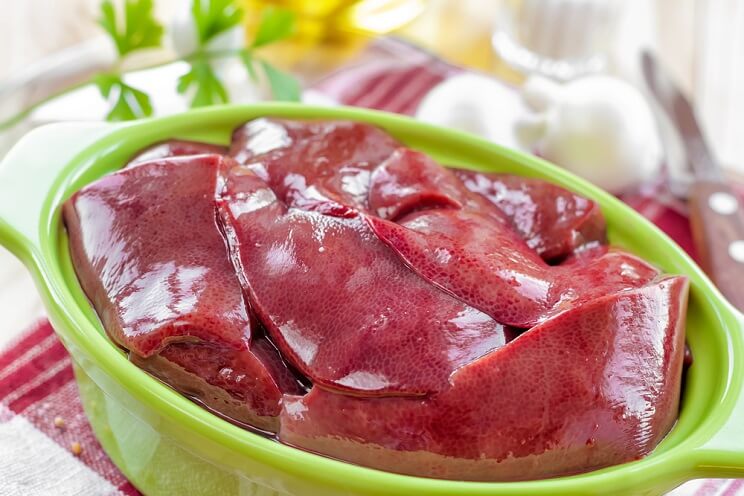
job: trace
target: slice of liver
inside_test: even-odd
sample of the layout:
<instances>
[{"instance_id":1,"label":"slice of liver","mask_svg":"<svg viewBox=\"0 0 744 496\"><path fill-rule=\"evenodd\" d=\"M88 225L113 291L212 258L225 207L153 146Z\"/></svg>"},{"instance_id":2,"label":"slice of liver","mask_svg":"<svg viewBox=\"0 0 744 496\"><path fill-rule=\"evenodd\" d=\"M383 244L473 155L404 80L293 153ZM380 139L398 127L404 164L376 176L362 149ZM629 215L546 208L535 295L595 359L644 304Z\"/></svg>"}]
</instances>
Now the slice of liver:
<instances>
[{"instance_id":1,"label":"slice of liver","mask_svg":"<svg viewBox=\"0 0 744 496\"><path fill-rule=\"evenodd\" d=\"M264 336L259 336L250 346L239 349L212 343L202 343L176 342L165 347L160 353L144 358L130 352L130 360L137 365L220 416L244 426L275 434L278 429L278 410L279 400L277 390L284 393L304 394L305 388L288 368L272 344Z\"/></svg>"},{"instance_id":2,"label":"slice of liver","mask_svg":"<svg viewBox=\"0 0 744 496\"><path fill-rule=\"evenodd\" d=\"M371 173L368 201L368 214L396 222L408 214L423 210L441 208L460 209L474 212L489 217L492 221L508 225L512 228L512 220L503 213L498 207L481 195L467 189L454 170L443 167L426 154L410 149L402 147L397 149Z\"/></svg>"},{"instance_id":3,"label":"slice of liver","mask_svg":"<svg viewBox=\"0 0 744 496\"><path fill-rule=\"evenodd\" d=\"M225 158L214 154L192 157L174 158L150 162L106 176L77 192L64 206L64 217L68 231L72 259L81 285L92 302L106 330L117 343L141 359L174 357L173 343L188 343L191 356L210 361L217 347L232 356L219 371L201 379L214 386L232 383L226 390L241 391L247 408L258 416L273 418L261 428L274 427L282 392L302 392L299 388L281 388L281 375L266 365L254 351L251 327L240 285L229 259L226 245L217 223L215 198L219 171L226 167ZM253 384L237 379L242 370L251 373ZM173 387L191 389L194 385L175 383ZM163 370L161 377L167 378L167 371L160 367L152 370Z\"/></svg>"},{"instance_id":4,"label":"slice of liver","mask_svg":"<svg viewBox=\"0 0 744 496\"><path fill-rule=\"evenodd\" d=\"M367 221L377 236L399 254L402 260L422 277L489 315L499 322L521 328L528 328L573 305L622 290L640 287L654 278L659 271L637 258L620 252L604 253L597 257L588 254L565 266L549 266L520 238L511 225L493 220L491 216L468 209L446 209L437 208L416 212L401 219L398 224L372 216L367 217Z\"/></svg>"},{"instance_id":5,"label":"slice of liver","mask_svg":"<svg viewBox=\"0 0 744 496\"><path fill-rule=\"evenodd\" d=\"M406 148L398 148L371 173L368 200L368 209L371 215L395 221L408 214L418 210L436 208L448 208L461 209L472 195L452 171L441 166L425 154Z\"/></svg>"},{"instance_id":6,"label":"slice of liver","mask_svg":"<svg viewBox=\"0 0 744 496\"><path fill-rule=\"evenodd\" d=\"M268 183L280 200L291 206L338 216L354 215L350 209L366 209L370 172L401 145L389 135L378 128L368 124L346 121L303 121L261 118L249 122L235 130L230 153L238 162L247 166Z\"/></svg>"},{"instance_id":7,"label":"slice of liver","mask_svg":"<svg viewBox=\"0 0 744 496\"><path fill-rule=\"evenodd\" d=\"M457 169L456 174L468 189L483 196L493 203L509 217L517 230L530 247L544 259L549 261L561 259L583 245L606 242L606 225L598 204L591 200L577 195L547 181L503 174L486 173Z\"/></svg>"},{"instance_id":8,"label":"slice of liver","mask_svg":"<svg viewBox=\"0 0 744 496\"><path fill-rule=\"evenodd\" d=\"M528 247L549 262L559 261L583 246L605 244L605 223L598 205L591 200L581 197L548 182L522 177L444 168L426 154L400 147L375 169L371 176L368 211L372 215L397 222L408 213L437 208L462 209L490 217L493 222L506 223L526 242Z\"/></svg>"},{"instance_id":9,"label":"slice of liver","mask_svg":"<svg viewBox=\"0 0 744 496\"><path fill-rule=\"evenodd\" d=\"M285 397L281 419L280 440L289 444L370 467L418 476L473 480L523 480L568 475L635 460L649 453L671 428L677 417L684 346L684 330L688 284L684 277L669 277L640 288L599 298L564 312L520 335L517 339L456 371L450 379L451 388L423 399L401 398L370 399L350 396L316 387L306 397Z\"/></svg>"},{"instance_id":10,"label":"slice of liver","mask_svg":"<svg viewBox=\"0 0 744 496\"><path fill-rule=\"evenodd\" d=\"M511 331L481 312L429 284L405 266L391 250L379 240L361 217L341 218L287 207L278 200L264 181L250 173L230 177L223 209L228 235L241 263L244 283L254 310L285 358L320 387L370 396L421 395L445 389L454 370L503 345L511 338Z\"/></svg>"}]
</instances>

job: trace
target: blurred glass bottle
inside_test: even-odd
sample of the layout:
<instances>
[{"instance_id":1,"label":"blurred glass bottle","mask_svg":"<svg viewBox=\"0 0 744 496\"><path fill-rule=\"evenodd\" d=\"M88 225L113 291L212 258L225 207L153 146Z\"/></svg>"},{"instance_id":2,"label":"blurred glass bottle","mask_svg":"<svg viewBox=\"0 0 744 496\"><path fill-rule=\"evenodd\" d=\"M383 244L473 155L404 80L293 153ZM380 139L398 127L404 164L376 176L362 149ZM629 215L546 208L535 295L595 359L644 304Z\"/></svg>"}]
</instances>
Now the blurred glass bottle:
<instances>
[{"instance_id":1,"label":"blurred glass bottle","mask_svg":"<svg viewBox=\"0 0 744 496\"><path fill-rule=\"evenodd\" d=\"M270 6L291 10L296 15L295 34L285 42L272 45L266 48L272 60L280 65L303 73L312 80L313 74L320 74L331 69L357 53L373 36L388 33L410 22L422 12L427 0L243 0L247 14L245 18L247 37L252 38L261 10Z\"/></svg>"},{"instance_id":2,"label":"blurred glass bottle","mask_svg":"<svg viewBox=\"0 0 744 496\"><path fill-rule=\"evenodd\" d=\"M570 79L582 74L602 70L606 63L607 53L620 16L621 0L502 0L495 19L492 43L498 55L506 62L521 71L528 73L535 72L562 80Z\"/></svg>"},{"instance_id":3,"label":"blurred glass bottle","mask_svg":"<svg viewBox=\"0 0 744 496\"><path fill-rule=\"evenodd\" d=\"M388 33L411 21L423 10L425 0L244 0L247 8L248 12L259 12L267 6L273 6L289 10L295 13L297 21L297 36L317 40L328 37L359 34L371 35Z\"/></svg>"}]
</instances>

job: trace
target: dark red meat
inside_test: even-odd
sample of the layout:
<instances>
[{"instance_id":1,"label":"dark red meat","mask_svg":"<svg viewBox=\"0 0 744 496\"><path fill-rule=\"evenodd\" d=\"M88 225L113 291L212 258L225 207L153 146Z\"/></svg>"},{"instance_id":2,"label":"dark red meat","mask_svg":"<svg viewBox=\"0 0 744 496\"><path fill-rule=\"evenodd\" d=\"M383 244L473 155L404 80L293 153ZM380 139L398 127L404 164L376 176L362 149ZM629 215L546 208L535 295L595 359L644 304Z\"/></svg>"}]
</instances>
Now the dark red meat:
<instances>
[{"instance_id":1,"label":"dark red meat","mask_svg":"<svg viewBox=\"0 0 744 496\"><path fill-rule=\"evenodd\" d=\"M253 352L251 327L241 289L227 254L226 244L217 224L215 198L219 170L225 166L225 159L215 154L195 157L175 158L151 162L107 176L79 191L65 204L64 215L69 235L72 259L83 288L91 300L107 331L116 342L141 359L161 353L174 343L192 343L190 353L210 361L215 346L226 350L224 366L202 378L216 384L234 383L229 388L242 391L243 398L258 416L275 416L278 412L282 392L300 392L298 388L280 389L281 378ZM237 378L244 372L251 374L250 382ZM165 352L166 358L176 351Z\"/></svg>"},{"instance_id":2,"label":"dark red meat","mask_svg":"<svg viewBox=\"0 0 744 496\"><path fill-rule=\"evenodd\" d=\"M367 210L370 215L398 222L405 215L421 210L429 210L439 208L461 209L476 212L481 215L489 217L491 221L509 225L509 229L513 230L512 221L503 211L483 196L467 189L457 175L458 171L444 168L430 157L420 152L405 148L399 148L375 169L371 175Z\"/></svg>"},{"instance_id":3,"label":"dark red meat","mask_svg":"<svg viewBox=\"0 0 744 496\"><path fill-rule=\"evenodd\" d=\"M286 397L281 418L280 440L290 444L367 466L412 475L465 480L520 480L567 475L637 459L650 452L676 422L684 348L684 319L687 297L687 279L672 277L629 291L600 298L571 309L531 329L503 347L453 373L449 390L423 399L401 398L370 399L332 393L316 387L305 397Z\"/></svg>"},{"instance_id":4,"label":"dark red meat","mask_svg":"<svg viewBox=\"0 0 744 496\"><path fill-rule=\"evenodd\" d=\"M599 207L594 201L577 195L555 185L542 180L502 174L493 174L457 169L456 174L468 189L485 197L498 207L512 220L514 228L526 241L529 246L544 259L550 261L570 255L573 250L587 244L606 242L605 222Z\"/></svg>"},{"instance_id":5,"label":"dark red meat","mask_svg":"<svg viewBox=\"0 0 744 496\"><path fill-rule=\"evenodd\" d=\"M522 328L528 328L566 308L594 298L626 289L637 288L654 278L659 272L641 260L628 254L617 252L607 253L599 257L585 256L570 265L550 267L533 251L528 248L525 243L510 226L494 221L487 215L467 210L433 209L418 212L403 218L398 224L375 217L369 217L368 221L377 236L399 254L403 260L421 276L489 315L499 322Z\"/></svg>"},{"instance_id":6,"label":"dark red meat","mask_svg":"<svg viewBox=\"0 0 744 496\"><path fill-rule=\"evenodd\" d=\"M444 293L415 275L375 236L361 217L340 218L294 209L289 210L274 198L273 193L260 178L243 174L231 183L225 202L225 217L232 232L253 308L286 358L314 382L327 388L367 395L419 395L447 388L449 375L459 367L505 344L510 337L506 328L483 313Z\"/></svg>"},{"instance_id":7,"label":"dark red meat","mask_svg":"<svg viewBox=\"0 0 744 496\"><path fill-rule=\"evenodd\" d=\"M345 121L311 121L307 122L276 119L256 119L238 128L234 133L230 153L238 162L247 166L268 183L280 200L291 206L339 216L352 215L350 208L362 209L366 208L370 172L399 146L398 142L381 130L368 124Z\"/></svg>"},{"instance_id":8,"label":"dark red meat","mask_svg":"<svg viewBox=\"0 0 744 496\"><path fill-rule=\"evenodd\" d=\"M440 166L425 154L404 148L399 148L374 170L371 176L368 203L370 213L383 219L397 220L401 217L415 210L437 208L462 208L467 202L470 195L453 171Z\"/></svg>"}]
</instances>

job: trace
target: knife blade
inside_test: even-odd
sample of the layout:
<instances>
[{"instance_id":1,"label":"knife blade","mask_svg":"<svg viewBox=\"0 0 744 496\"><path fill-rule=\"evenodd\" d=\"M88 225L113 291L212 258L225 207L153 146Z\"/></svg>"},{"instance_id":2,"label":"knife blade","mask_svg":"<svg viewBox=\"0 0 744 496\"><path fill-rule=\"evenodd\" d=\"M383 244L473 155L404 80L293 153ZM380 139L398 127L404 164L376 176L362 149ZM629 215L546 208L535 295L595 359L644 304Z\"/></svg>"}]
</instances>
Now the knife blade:
<instances>
[{"instance_id":1,"label":"knife blade","mask_svg":"<svg viewBox=\"0 0 744 496\"><path fill-rule=\"evenodd\" d=\"M689 166L696 176L702 178L720 179L722 174L706 142L702 131L699 126L693 109L690 103L650 53L644 52L642 58L643 72L647 85L674 125L684 146Z\"/></svg>"},{"instance_id":2,"label":"knife blade","mask_svg":"<svg viewBox=\"0 0 744 496\"><path fill-rule=\"evenodd\" d=\"M652 55L645 51L642 55L642 69L647 86L674 126L683 145L687 161L694 177L689 193L690 222L694 241L701 265L725 297L740 311L744 311L744 214L737 196L726 181L721 168L705 139L691 103Z\"/></svg>"}]
</instances>

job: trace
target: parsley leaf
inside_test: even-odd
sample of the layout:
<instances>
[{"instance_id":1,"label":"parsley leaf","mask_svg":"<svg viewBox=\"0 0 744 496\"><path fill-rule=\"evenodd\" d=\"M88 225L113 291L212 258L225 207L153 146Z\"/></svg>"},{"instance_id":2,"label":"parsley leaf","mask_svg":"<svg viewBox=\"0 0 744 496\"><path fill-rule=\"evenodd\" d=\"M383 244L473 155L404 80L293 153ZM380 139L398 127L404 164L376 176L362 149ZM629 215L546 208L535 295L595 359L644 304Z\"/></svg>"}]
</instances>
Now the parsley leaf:
<instances>
[{"instance_id":1,"label":"parsley leaf","mask_svg":"<svg viewBox=\"0 0 744 496\"><path fill-rule=\"evenodd\" d=\"M226 103L230 100L226 90L214 72L208 61L202 59L198 59L191 64L190 70L179 78L178 82L177 89L180 94L185 94L191 87L195 87L195 92L190 103L191 107L198 107Z\"/></svg>"},{"instance_id":2,"label":"parsley leaf","mask_svg":"<svg viewBox=\"0 0 744 496\"><path fill-rule=\"evenodd\" d=\"M234 0L193 0L192 5L192 15L196 26L200 46L204 46L211 40L220 34L236 26L242 20L243 12Z\"/></svg>"},{"instance_id":3,"label":"parsley leaf","mask_svg":"<svg viewBox=\"0 0 744 496\"><path fill-rule=\"evenodd\" d=\"M301 89L300 84L293 76L278 69L266 61L261 61L261 65L272 91L272 94L275 100L296 101L300 101Z\"/></svg>"},{"instance_id":4,"label":"parsley leaf","mask_svg":"<svg viewBox=\"0 0 744 496\"><path fill-rule=\"evenodd\" d=\"M262 13L260 22L253 41L248 49L241 52L241 57L251 79L257 81L255 65L258 64L265 75L275 100L299 101L301 93L301 87L299 83L294 77L263 60L256 60L253 56L252 50L280 40L289 36L294 32L295 24L295 17L293 12L287 10L271 7L267 7Z\"/></svg>"},{"instance_id":5,"label":"parsley leaf","mask_svg":"<svg viewBox=\"0 0 744 496\"><path fill-rule=\"evenodd\" d=\"M253 41L250 47L256 48L278 41L293 34L295 27L295 17L293 12L283 9L268 7L262 11L260 22Z\"/></svg>"},{"instance_id":6,"label":"parsley leaf","mask_svg":"<svg viewBox=\"0 0 744 496\"><path fill-rule=\"evenodd\" d=\"M243 14L238 0L192 0L191 11L196 28L199 45L197 51L186 59L190 61L190 70L178 79L177 89L180 94L192 93L190 105L196 107L227 103L230 99L227 91L209 63L211 53L206 50L206 45L217 36L240 24ZM161 46L163 27L154 16L154 0L124 0L123 10L117 11L113 0L103 0L101 4L101 16L99 23L112 39L121 58L132 52L142 49ZM269 7L262 12L255 38L250 46L238 52L251 79L258 82L257 71L261 71L270 86L274 98L278 100L299 100L301 90L299 82L289 74L282 71L265 61L254 58L252 50L283 39L293 34L295 19L293 12L277 8ZM152 115L153 111L149 96L142 91L126 84L117 73L99 74L93 81L101 93L111 104L106 120L129 120Z\"/></svg>"},{"instance_id":7,"label":"parsley leaf","mask_svg":"<svg viewBox=\"0 0 744 496\"><path fill-rule=\"evenodd\" d=\"M252 51L244 49L239 54L242 60L247 72L249 77L254 83L258 82L258 76L254 66L255 60Z\"/></svg>"},{"instance_id":8,"label":"parsley leaf","mask_svg":"<svg viewBox=\"0 0 744 496\"><path fill-rule=\"evenodd\" d=\"M94 78L94 82L98 88L100 92L109 102L113 102L106 117L107 121L126 121L146 117L152 115L153 109L148 95L140 90L126 84L118 75L108 74L100 74Z\"/></svg>"},{"instance_id":9,"label":"parsley leaf","mask_svg":"<svg viewBox=\"0 0 744 496\"><path fill-rule=\"evenodd\" d=\"M155 18L153 12L153 0L125 0L123 18L119 19L112 0L104 0L101 5L101 17L98 22L101 26L111 37L115 44L120 57L123 57L131 52L145 48L160 46L163 33L163 27Z\"/></svg>"}]
</instances>

